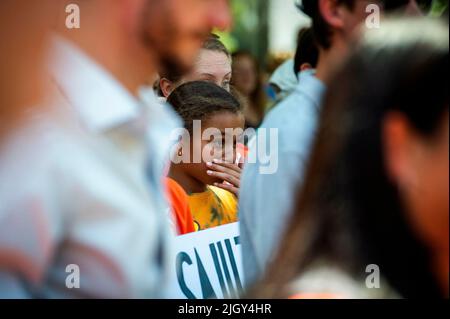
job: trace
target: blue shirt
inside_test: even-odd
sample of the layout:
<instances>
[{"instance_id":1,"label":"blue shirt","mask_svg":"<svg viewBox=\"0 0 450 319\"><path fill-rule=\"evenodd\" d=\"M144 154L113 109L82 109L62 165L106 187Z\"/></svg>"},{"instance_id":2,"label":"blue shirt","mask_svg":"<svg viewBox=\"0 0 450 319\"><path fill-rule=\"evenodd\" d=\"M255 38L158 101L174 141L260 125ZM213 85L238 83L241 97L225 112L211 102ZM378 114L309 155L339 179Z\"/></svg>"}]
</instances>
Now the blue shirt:
<instances>
[{"instance_id":1,"label":"blue shirt","mask_svg":"<svg viewBox=\"0 0 450 319\"><path fill-rule=\"evenodd\" d=\"M268 114L260 129L278 129L278 168L274 174L262 174L260 168L264 165L259 157L255 164L247 163L243 173L240 194L239 212L244 274L247 284L252 284L262 276L268 263L270 262L289 221L291 211L296 198L296 193L303 176L306 161L308 160L317 125L321 104L322 97L325 91L325 85L316 77L313 70L301 72L299 80L299 84L293 93ZM251 147L250 152L256 152L255 147ZM262 142L257 140L256 145Z\"/></svg>"}]
</instances>

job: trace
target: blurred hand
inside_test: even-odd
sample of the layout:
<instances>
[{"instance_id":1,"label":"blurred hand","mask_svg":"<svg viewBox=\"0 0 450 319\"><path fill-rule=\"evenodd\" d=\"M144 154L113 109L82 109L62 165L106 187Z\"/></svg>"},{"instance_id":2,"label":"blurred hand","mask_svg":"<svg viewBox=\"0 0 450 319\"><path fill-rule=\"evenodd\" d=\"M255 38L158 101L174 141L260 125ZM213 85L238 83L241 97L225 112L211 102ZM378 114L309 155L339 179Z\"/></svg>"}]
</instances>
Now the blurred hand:
<instances>
[{"instance_id":1,"label":"blurred hand","mask_svg":"<svg viewBox=\"0 0 450 319\"><path fill-rule=\"evenodd\" d=\"M218 160L214 160L214 163L207 163L208 168L211 170L207 171L208 175L218 178L224 181L221 183L215 183L214 186L221 188L228 191L232 193L239 198L240 182L242 171L241 167L239 165L235 164L226 163L222 161Z\"/></svg>"}]
</instances>

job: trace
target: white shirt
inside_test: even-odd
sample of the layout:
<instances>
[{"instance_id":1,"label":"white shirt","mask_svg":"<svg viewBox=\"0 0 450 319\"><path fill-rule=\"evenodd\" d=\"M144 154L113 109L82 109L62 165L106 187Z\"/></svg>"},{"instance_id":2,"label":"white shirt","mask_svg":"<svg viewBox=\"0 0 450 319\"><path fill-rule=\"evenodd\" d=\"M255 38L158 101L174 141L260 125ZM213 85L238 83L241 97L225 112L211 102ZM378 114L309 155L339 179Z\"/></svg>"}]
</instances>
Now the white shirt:
<instances>
[{"instance_id":1,"label":"white shirt","mask_svg":"<svg viewBox=\"0 0 450 319\"><path fill-rule=\"evenodd\" d=\"M59 37L54 41L51 70L58 93L46 112L35 115L5 143L0 146L0 297L89 297L112 298L146 298L161 297L169 275L168 264L171 258L168 206L164 199L161 183L164 165L168 159L169 133L179 123L170 109L161 107L154 96L145 93L145 104L135 98L103 68L74 46ZM76 284L76 279L65 268L72 263L80 269L80 288L69 289L66 284Z\"/></svg>"}]
</instances>

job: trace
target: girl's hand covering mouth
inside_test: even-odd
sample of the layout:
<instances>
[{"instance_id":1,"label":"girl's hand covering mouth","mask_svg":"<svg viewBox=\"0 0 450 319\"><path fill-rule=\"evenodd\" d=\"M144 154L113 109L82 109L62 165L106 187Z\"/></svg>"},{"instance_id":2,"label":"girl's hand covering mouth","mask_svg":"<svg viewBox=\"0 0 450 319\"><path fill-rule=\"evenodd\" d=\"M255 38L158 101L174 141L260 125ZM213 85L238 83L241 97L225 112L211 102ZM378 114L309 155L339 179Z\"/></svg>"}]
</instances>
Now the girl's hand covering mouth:
<instances>
[{"instance_id":1,"label":"girl's hand covering mouth","mask_svg":"<svg viewBox=\"0 0 450 319\"><path fill-rule=\"evenodd\" d=\"M242 170L239 164L234 164L226 163L222 161L218 160L214 160L213 164L212 162L207 163L208 169L207 174L222 180L224 181L221 183L214 183L214 186L221 188L228 191L232 193L237 197L239 197L240 181Z\"/></svg>"}]
</instances>

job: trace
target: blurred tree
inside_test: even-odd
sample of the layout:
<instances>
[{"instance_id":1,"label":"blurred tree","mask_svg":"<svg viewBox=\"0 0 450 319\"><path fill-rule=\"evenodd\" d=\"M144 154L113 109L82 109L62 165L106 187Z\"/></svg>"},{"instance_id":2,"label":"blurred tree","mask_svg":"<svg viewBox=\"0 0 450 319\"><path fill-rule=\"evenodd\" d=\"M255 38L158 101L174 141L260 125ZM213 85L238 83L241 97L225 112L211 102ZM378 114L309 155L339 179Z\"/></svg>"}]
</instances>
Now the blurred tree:
<instances>
[{"instance_id":1,"label":"blurred tree","mask_svg":"<svg viewBox=\"0 0 450 319\"><path fill-rule=\"evenodd\" d=\"M440 16L447 10L448 12L449 6L448 8L449 4L448 0L433 0L431 7L431 12L429 13L433 16Z\"/></svg>"},{"instance_id":2,"label":"blurred tree","mask_svg":"<svg viewBox=\"0 0 450 319\"><path fill-rule=\"evenodd\" d=\"M250 52L256 56L261 64L263 66L266 60L268 45L268 12L269 0L231 0L234 17L234 26L231 32L231 36L235 41L235 46L231 48L232 51L241 50L245 50Z\"/></svg>"}]
</instances>

